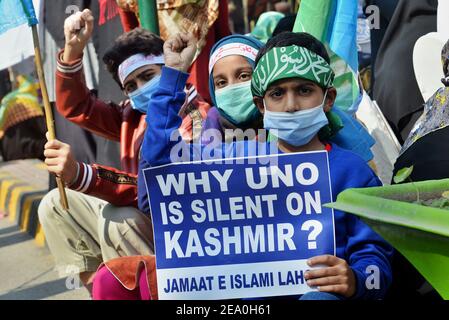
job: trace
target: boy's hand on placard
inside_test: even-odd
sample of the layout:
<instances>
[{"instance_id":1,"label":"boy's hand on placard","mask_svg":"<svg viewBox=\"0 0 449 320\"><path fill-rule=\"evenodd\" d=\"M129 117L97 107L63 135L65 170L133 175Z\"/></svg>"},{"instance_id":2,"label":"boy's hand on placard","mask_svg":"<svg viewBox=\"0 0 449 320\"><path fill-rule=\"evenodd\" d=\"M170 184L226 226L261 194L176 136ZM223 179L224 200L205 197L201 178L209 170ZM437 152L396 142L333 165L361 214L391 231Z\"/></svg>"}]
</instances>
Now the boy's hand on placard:
<instances>
[{"instance_id":1,"label":"boy's hand on placard","mask_svg":"<svg viewBox=\"0 0 449 320\"><path fill-rule=\"evenodd\" d=\"M310 270L305 273L305 279L307 280L307 284L312 287L318 287L319 292L326 292L339 294L347 298L352 297L356 292L356 279L353 271L347 263L346 261L337 257L329 255L323 255L314 257L308 260L308 264L310 267L324 265L328 267L315 270Z\"/></svg>"},{"instance_id":2,"label":"boy's hand on placard","mask_svg":"<svg viewBox=\"0 0 449 320\"><path fill-rule=\"evenodd\" d=\"M81 12L78 12L70 16L66 19L64 24L65 44L65 49L63 57L63 62L69 62L73 61L82 57L83 51L92 35L94 27L94 17L92 13L89 9L86 9Z\"/></svg>"},{"instance_id":3,"label":"boy's hand on placard","mask_svg":"<svg viewBox=\"0 0 449 320\"><path fill-rule=\"evenodd\" d=\"M197 48L197 42L195 37L193 34L183 33L178 33L172 37L167 40L164 44L164 53L165 65L172 68L183 72L187 72L191 65L195 56Z\"/></svg>"}]
</instances>

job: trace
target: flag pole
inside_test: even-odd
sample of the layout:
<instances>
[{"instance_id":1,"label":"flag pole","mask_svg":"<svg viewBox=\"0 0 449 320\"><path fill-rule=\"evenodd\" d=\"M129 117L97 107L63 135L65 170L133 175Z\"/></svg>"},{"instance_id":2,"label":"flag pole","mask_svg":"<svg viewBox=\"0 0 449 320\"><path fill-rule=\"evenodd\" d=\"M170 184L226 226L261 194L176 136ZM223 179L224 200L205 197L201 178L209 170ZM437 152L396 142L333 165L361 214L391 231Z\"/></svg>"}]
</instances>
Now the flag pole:
<instances>
[{"instance_id":1,"label":"flag pole","mask_svg":"<svg viewBox=\"0 0 449 320\"><path fill-rule=\"evenodd\" d=\"M38 21L36 17L32 1L30 0L21 1L21 2L28 19L28 23L32 30L33 41L35 54L35 63L39 81L43 100L46 119L46 123L49 134L49 138L52 140L56 138L53 115L49 100L47 88L44 74L43 69L40 47L37 25ZM65 210L69 210L68 202L66 194L64 187L64 182L60 177L56 177L56 180L60 195L60 200L62 205Z\"/></svg>"},{"instance_id":2,"label":"flag pole","mask_svg":"<svg viewBox=\"0 0 449 320\"><path fill-rule=\"evenodd\" d=\"M31 28L32 28L34 48L35 54L35 62L40 85L42 95L43 99L46 119L46 123L49 134L50 141L56 139L55 129L53 116L48 94L45 78L43 70L41 54L40 53L40 46L37 25L32 25ZM65 210L69 210L68 202L66 194L64 187L64 182L60 177L56 177L56 180L60 195L60 200L62 205Z\"/></svg>"}]
</instances>

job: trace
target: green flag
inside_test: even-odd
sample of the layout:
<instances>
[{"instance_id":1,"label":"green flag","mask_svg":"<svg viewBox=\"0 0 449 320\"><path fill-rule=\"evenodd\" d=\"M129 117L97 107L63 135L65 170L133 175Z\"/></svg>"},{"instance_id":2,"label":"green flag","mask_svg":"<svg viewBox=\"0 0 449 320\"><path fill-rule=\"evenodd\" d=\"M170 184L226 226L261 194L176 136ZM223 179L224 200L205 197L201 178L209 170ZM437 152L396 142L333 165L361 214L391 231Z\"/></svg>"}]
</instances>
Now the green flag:
<instances>
[{"instance_id":1,"label":"green flag","mask_svg":"<svg viewBox=\"0 0 449 320\"><path fill-rule=\"evenodd\" d=\"M357 1L339 0L302 0L300 6L293 32L306 32L312 35L322 42L327 47L331 60L331 66L335 73L334 85L338 92L337 99L335 105L341 109L352 114L356 112L360 95L360 89L358 81L358 71L357 34L357 13L358 5Z\"/></svg>"},{"instance_id":2,"label":"green flag","mask_svg":"<svg viewBox=\"0 0 449 320\"><path fill-rule=\"evenodd\" d=\"M156 0L138 0L139 10L139 15L141 27L150 31L158 35L160 34L159 28L158 17L157 7Z\"/></svg>"}]
</instances>

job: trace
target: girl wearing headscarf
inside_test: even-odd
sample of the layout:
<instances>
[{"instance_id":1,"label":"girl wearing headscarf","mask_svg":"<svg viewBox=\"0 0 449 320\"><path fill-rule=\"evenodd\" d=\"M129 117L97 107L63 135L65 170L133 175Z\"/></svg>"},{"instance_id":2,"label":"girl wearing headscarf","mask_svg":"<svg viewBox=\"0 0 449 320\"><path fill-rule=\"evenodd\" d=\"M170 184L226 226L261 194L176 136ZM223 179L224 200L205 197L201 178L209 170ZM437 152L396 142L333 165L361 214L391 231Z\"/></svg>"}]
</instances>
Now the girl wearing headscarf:
<instances>
[{"instance_id":1,"label":"girl wearing headscarf","mask_svg":"<svg viewBox=\"0 0 449 320\"><path fill-rule=\"evenodd\" d=\"M203 143L206 144L210 142L209 135L203 134L209 130L214 129L221 135L221 140L225 141L225 130L230 129L252 129L256 130L262 128L263 120L261 115L254 103L252 99L251 90L251 79L257 54L263 43L252 37L240 35L231 35L221 40L212 48L209 65L209 88L212 101L215 106L209 110L207 117L204 121L202 131Z\"/></svg>"}]
</instances>

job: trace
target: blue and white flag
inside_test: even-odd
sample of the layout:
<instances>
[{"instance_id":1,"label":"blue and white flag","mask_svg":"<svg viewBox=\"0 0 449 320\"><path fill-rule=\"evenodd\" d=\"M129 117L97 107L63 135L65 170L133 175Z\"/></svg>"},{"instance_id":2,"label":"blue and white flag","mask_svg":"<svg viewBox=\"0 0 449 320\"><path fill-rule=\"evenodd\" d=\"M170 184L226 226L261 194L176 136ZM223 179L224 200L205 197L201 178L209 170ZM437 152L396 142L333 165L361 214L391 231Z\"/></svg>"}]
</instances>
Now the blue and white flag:
<instances>
[{"instance_id":1,"label":"blue and white flag","mask_svg":"<svg viewBox=\"0 0 449 320\"><path fill-rule=\"evenodd\" d=\"M1 34L9 30L24 24L28 23L29 26L36 25L38 22L35 12L32 0L0 0L0 34Z\"/></svg>"}]
</instances>

